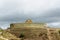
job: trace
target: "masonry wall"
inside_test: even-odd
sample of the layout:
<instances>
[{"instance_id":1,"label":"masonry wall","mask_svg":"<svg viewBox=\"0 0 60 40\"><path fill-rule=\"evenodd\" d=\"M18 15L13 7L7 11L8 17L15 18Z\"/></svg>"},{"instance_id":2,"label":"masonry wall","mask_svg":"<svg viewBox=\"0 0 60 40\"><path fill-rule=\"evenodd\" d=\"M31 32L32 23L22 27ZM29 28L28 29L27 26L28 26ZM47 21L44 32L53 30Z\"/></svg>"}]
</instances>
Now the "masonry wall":
<instances>
[{"instance_id":1,"label":"masonry wall","mask_svg":"<svg viewBox=\"0 0 60 40\"><path fill-rule=\"evenodd\" d=\"M11 33L16 35L18 38L23 31L24 35L27 34L25 35L29 34L28 35L31 33L35 32L35 31L38 32L39 30L38 29L42 28L46 28L45 25L46 24L36 23L30 23L32 24L26 23L19 23L15 24L12 24L10 25L10 29ZM34 32L32 32L32 31L33 31Z\"/></svg>"},{"instance_id":2,"label":"masonry wall","mask_svg":"<svg viewBox=\"0 0 60 40\"><path fill-rule=\"evenodd\" d=\"M44 38L46 40L48 40L47 31L47 29L43 28L38 28L32 29L28 29L20 28L22 29L16 29L11 31L13 35L14 33L18 38L21 34L22 32L24 34L24 38L28 39L37 38L41 39L41 40ZM41 38L42 36L42 39Z\"/></svg>"},{"instance_id":3,"label":"masonry wall","mask_svg":"<svg viewBox=\"0 0 60 40\"><path fill-rule=\"evenodd\" d=\"M58 31L60 30L58 29L52 28L48 28L44 25L46 24L35 24L37 23L31 24L20 23L22 24L17 23L19 24L11 24L10 27L10 32L18 37L22 36L20 35L23 34L25 39L24 40L28 39L28 40L32 39L31 40L33 39L34 40L60 40L60 35Z\"/></svg>"},{"instance_id":4,"label":"masonry wall","mask_svg":"<svg viewBox=\"0 0 60 40\"><path fill-rule=\"evenodd\" d=\"M39 23L30 23L32 24L28 23L17 23L15 24L11 24L10 27L15 28L21 28L22 26L22 28L26 27L31 28L31 27L36 28L46 28L45 24Z\"/></svg>"}]
</instances>

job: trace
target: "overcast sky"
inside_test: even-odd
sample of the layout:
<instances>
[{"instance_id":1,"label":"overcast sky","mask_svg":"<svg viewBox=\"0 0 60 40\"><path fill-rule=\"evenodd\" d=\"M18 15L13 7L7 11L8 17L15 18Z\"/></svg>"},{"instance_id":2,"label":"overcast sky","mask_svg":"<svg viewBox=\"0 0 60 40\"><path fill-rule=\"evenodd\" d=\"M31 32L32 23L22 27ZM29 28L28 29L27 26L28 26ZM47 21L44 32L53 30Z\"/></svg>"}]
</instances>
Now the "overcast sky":
<instances>
[{"instance_id":1,"label":"overcast sky","mask_svg":"<svg viewBox=\"0 0 60 40\"><path fill-rule=\"evenodd\" d=\"M27 19L29 18L33 20L33 22L42 22L47 23L49 26L54 27L58 27L56 28L60 27L60 0L0 0L0 27L5 28L9 27L10 23L23 22Z\"/></svg>"}]
</instances>

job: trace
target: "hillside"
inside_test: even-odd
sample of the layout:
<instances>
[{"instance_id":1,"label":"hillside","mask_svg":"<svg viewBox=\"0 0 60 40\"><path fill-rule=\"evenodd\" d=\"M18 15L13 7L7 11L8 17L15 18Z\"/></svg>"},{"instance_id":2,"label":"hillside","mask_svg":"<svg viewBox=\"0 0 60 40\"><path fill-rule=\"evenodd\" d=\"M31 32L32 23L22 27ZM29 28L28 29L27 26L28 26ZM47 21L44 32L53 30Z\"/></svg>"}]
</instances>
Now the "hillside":
<instances>
[{"instance_id":1,"label":"hillside","mask_svg":"<svg viewBox=\"0 0 60 40\"><path fill-rule=\"evenodd\" d=\"M0 40L20 40L20 39L10 33L3 30L2 32L0 29Z\"/></svg>"},{"instance_id":2,"label":"hillside","mask_svg":"<svg viewBox=\"0 0 60 40\"><path fill-rule=\"evenodd\" d=\"M18 36L20 37L18 39L17 36L15 36L19 34L17 34L18 32L19 31L15 31L16 33L16 35L9 33L11 32L7 32L6 30L0 30L0 40L60 40L60 30L58 28L57 30L52 28L47 28L49 29L44 28L40 28L32 29L28 29L24 28L26 29L20 29L19 33L20 32L22 33Z\"/></svg>"}]
</instances>

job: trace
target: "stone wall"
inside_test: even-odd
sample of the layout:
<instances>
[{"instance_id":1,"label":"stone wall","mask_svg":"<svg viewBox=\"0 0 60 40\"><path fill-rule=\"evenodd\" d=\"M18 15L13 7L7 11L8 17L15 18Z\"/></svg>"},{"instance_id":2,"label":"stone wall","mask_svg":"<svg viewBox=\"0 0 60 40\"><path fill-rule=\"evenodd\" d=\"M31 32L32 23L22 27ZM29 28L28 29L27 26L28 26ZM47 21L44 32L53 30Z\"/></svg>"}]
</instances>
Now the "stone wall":
<instances>
[{"instance_id":1,"label":"stone wall","mask_svg":"<svg viewBox=\"0 0 60 40\"><path fill-rule=\"evenodd\" d=\"M34 31L38 32L40 29L38 28L46 28L45 25L46 24L40 23L15 23L10 25L10 30L12 34L14 34L19 37L20 35L20 33L24 32L25 35L26 33L29 34L33 32L31 31L35 32ZM38 29L39 29L39 30L38 31Z\"/></svg>"},{"instance_id":2,"label":"stone wall","mask_svg":"<svg viewBox=\"0 0 60 40\"><path fill-rule=\"evenodd\" d=\"M33 23L29 24L30 23L26 24L28 23L20 23L22 24L19 23L17 24L11 24L10 27L10 32L19 38L23 37L24 39L25 40L60 40L60 36L59 31L60 29L54 28L48 28L44 25L46 24ZM21 36L22 35L24 36Z\"/></svg>"},{"instance_id":3,"label":"stone wall","mask_svg":"<svg viewBox=\"0 0 60 40\"><path fill-rule=\"evenodd\" d=\"M21 30L17 29L13 31L12 29L12 33L16 35L17 37L21 36L21 32L23 34L25 39L30 39L37 38L41 38L42 36L42 40L44 38L46 40L48 40L47 31L46 29L42 28L38 28L34 29L19 29Z\"/></svg>"},{"instance_id":4,"label":"stone wall","mask_svg":"<svg viewBox=\"0 0 60 40\"><path fill-rule=\"evenodd\" d=\"M22 28L27 27L32 28L30 27L39 28L46 28L45 24L46 25L47 24L41 23L13 23L15 24L10 24L10 27L13 28L19 28L24 27Z\"/></svg>"}]
</instances>

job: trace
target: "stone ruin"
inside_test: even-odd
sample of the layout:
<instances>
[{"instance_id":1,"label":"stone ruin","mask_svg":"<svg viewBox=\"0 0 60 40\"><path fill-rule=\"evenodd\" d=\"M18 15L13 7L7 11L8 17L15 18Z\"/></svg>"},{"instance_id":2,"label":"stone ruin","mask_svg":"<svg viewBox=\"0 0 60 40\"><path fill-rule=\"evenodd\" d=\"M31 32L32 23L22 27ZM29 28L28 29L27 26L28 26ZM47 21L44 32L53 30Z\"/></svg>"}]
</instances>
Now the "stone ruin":
<instances>
[{"instance_id":1,"label":"stone ruin","mask_svg":"<svg viewBox=\"0 0 60 40\"><path fill-rule=\"evenodd\" d=\"M22 38L22 40L60 40L60 29L58 28L48 28L46 24L44 23L33 23L32 20L28 19L30 20L26 20L25 23L14 23L10 24L10 31L11 33L19 38Z\"/></svg>"}]
</instances>

